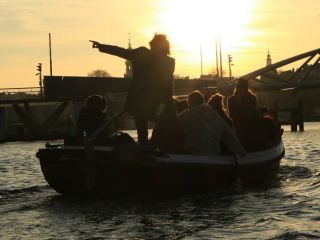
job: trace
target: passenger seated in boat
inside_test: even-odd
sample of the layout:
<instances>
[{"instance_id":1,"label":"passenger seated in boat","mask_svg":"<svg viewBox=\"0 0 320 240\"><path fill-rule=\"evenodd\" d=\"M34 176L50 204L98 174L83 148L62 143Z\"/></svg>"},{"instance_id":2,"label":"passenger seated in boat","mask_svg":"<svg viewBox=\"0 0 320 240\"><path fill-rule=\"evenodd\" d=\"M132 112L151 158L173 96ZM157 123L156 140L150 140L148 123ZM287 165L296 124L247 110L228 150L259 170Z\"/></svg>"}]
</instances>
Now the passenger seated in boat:
<instances>
[{"instance_id":1,"label":"passenger seated in boat","mask_svg":"<svg viewBox=\"0 0 320 240\"><path fill-rule=\"evenodd\" d=\"M283 133L283 129L281 129L281 125L279 123L275 122L273 117L266 106L262 106L264 107L260 107L260 113L261 117L265 120L263 121L267 123L275 129L274 140L274 142L278 143L281 138L281 137Z\"/></svg>"},{"instance_id":2,"label":"passenger seated in boat","mask_svg":"<svg viewBox=\"0 0 320 240\"><path fill-rule=\"evenodd\" d=\"M179 125L176 110L176 108L172 100L172 104L168 104L162 111L162 112L157 118L157 120L154 128L153 129L151 139L150 138L151 147L160 149L162 151L169 152L176 151L176 144L179 138L180 138L179 129Z\"/></svg>"},{"instance_id":3,"label":"passenger seated in boat","mask_svg":"<svg viewBox=\"0 0 320 240\"><path fill-rule=\"evenodd\" d=\"M223 118L230 128L234 129L233 121L232 120L228 115L225 110L223 102L225 97L218 93L211 96L208 101L208 104L216 110L219 115ZM230 154L230 153L227 148L222 142L221 144L221 150L223 155L227 155Z\"/></svg>"},{"instance_id":4,"label":"passenger seated in boat","mask_svg":"<svg viewBox=\"0 0 320 240\"><path fill-rule=\"evenodd\" d=\"M221 155L221 143L222 141L232 154L237 154L244 155L245 153L235 133L226 123L218 113L214 109L204 102L203 96L198 90L188 95L188 102L189 108L180 113L178 117L184 133L186 137L185 149L188 154L205 155Z\"/></svg>"},{"instance_id":5,"label":"passenger seated in boat","mask_svg":"<svg viewBox=\"0 0 320 240\"><path fill-rule=\"evenodd\" d=\"M255 107L248 107L247 112L248 122L246 130L246 137L242 139L243 141L242 143L246 151L253 152L269 148L273 146L277 143L277 137L281 137L280 136L279 130L274 123L273 119L270 117L261 116L259 109Z\"/></svg>"},{"instance_id":6,"label":"passenger seated in boat","mask_svg":"<svg viewBox=\"0 0 320 240\"><path fill-rule=\"evenodd\" d=\"M260 112L260 115L264 118L268 118L273 120L273 118L269 112L267 107L265 106L263 106L259 108Z\"/></svg>"},{"instance_id":7,"label":"passenger seated in boat","mask_svg":"<svg viewBox=\"0 0 320 240\"><path fill-rule=\"evenodd\" d=\"M188 103L186 99L180 100L176 98L174 98L174 102L176 109L176 111L178 114L187 109L188 109Z\"/></svg>"},{"instance_id":8,"label":"passenger seated in boat","mask_svg":"<svg viewBox=\"0 0 320 240\"><path fill-rule=\"evenodd\" d=\"M228 109L229 115L231 118L233 122L237 135L242 143L246 137L246 131L248 123L248 108L253 107L257 107L257 101L256 97L249 89L248 84L248 80L244 79L245 78L240 78L235 89L234 93L228 100Z\"/></svg>"},{"instance_id":9,"label":"passenger seated in boat","mask_svg":"<svg viewBox=\"0 0 320 240\"><path fill-rule=\"evenodd\" d=\"M100 95L90 95L85 101L85 106L79 110L79 115L78 120L76 126L76 137L81 143L84 133L89 137L98 129L111 120L110 114L107 114L107 102L105 97ZM102 133L97 137L96 142L102 143L106 141L107 137L115 133L115 128L113 124L109 124L111 125Z\"/></svg>"},{"instance_id":10,"label":"passenger seated in boat","mask_svg":"<svg viewBox=\"0 0 320 240\"><path fill-rule=\"evenodd\" d=\"M213 95L209 98L208 103L209 105L216 110L219 115L224 119L229 126L233 129L234 127L232 119L230 118L226 112L223 102L225 97L218 93Z\"/></svg>"}]
</instances>

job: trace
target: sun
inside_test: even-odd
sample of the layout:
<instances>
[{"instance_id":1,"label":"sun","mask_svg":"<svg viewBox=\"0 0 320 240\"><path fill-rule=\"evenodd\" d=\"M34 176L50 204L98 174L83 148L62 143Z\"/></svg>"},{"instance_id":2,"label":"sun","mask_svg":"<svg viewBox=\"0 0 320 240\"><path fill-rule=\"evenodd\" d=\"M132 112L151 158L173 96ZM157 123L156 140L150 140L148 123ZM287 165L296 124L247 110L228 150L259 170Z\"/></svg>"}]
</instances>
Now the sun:
<instances>
[{"instance_id":1,"label":"sun","mask_svg":"<svg viewBox=\"0 0 320 240\"><path fill-rule=\"evenodd\" d=\"M215 39L220 36L223 48L225 52L229 52L243 44L242 40L247 32L246 25L251 21L253 5L256 0L199 0L195 1L177 0L162 0L162 9L159 15L159 21L164 32L168 35L172 45L173 52L184 55L185 61L198 61L200 44L202 48L204 60L209 61L213 60L215 56Z\"/></svg>"}]
</instances>

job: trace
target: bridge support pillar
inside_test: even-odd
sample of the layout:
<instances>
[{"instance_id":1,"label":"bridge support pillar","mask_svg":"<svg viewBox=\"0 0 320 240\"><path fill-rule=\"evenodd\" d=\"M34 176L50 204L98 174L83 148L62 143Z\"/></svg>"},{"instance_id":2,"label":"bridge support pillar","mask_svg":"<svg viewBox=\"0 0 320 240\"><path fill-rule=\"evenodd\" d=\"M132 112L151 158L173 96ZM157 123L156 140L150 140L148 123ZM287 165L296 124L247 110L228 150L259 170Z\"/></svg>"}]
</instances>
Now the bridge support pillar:
<instances>
[{"instance_id":1,"label":"bridge support pillar","mask_svg":"<svg viewBox=\"0 0 320 240\"><path fill-rule=\"evenodd\" d=\"M297 130L297 113L296 109L292 109L290 112L291 122L291 130L292 132L296 132Z\"/></svg>"},{"instance_id":2,"label":"bridge support pillar","mask_svg":"<svg viewBox=\"0 0 320 240\"><path fill-rule=\"evenodd\" d=\"M57 121L64 111L68 105L69 101L64 101L66 102L63 102L47 117L43 123L41 123L34 118L36 117L33 116L31 108L28 102L24 102L24 109L22 108L17 104L13 104L12 106L14 110L24 125L27 131L27 135L22 137L27 139L29 140L45 138L50 138L51 136L51 131L50 131L52 127Z\"/></svg>"},{"instance_id":3,"label":"bridge support pillar","mask_svg":"<svg viewBox=\"0 0 320 240\"><path fill-rule=\"evenodd\" d=\"M6 136L6 109L4 107L0 107L0 142L6 141L5 140Z\"/></svg>"},{"instance_id":4,"label":"bridge support pillar","mask_svg":"<svg viewBox=\"0 0 320 240\"><path fill-rule=\"evenodd\" d=\"M298 104L298 112L299 126L299 130L300 132L304 131L304 119L303 108L303 104L302 99L299 99Z\"/></svg>"},{"instance_id":5,"label":"bridge support pillar","mask_svg":"<svg viewBox=\"0 0 320 240\"><path fill-rule=\"evenodd\" d=\"M303 107L303 103L301 99L299 99L298 104L298 106L287 108L283 108L279 109L278 104L277 102L274 102L273 112L273 116L275 123L282 125L290 125L292 133L298 131L298 127L300 132L304 131L304 120ZM279 122L279 112L288 112L289 114L289 119L285 120L284 122L280 122L281 120Z\"/></svg>"}]
</instances>

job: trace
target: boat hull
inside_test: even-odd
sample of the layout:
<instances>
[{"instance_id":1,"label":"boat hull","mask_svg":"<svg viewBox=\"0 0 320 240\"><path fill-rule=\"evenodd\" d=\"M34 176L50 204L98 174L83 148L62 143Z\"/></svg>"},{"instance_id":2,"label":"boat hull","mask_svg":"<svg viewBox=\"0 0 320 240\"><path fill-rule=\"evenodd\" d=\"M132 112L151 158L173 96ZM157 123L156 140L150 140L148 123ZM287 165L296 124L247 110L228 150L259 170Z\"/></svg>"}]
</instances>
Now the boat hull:
<instances>
[{"instance_id":1,"label":"boat hull","mask_svg":"<svg viewBox=\"0 0 320 240\"><path fill-rule=\"evenodd\" d=\"M81 147L67 147L51 149L40 149L37 154L44 177L51 187L61 194L66 195L91 194L90 193L108 195L119 194L136 193L140 192L152 194L203 191L213 190L218 186L228 185L239 178L245 185L259 184L268 181L276 176L279 168L281 159L284 155L284 149L282 144L272 151L270 150L259 153L249 154L245 158L241 158L233 156L213 157L207 156L197 156L174 154L147 153L142 151L132 150L126 151L103 147L95 147L93 153L89 157L85 148ZM269 153L271 156L264 156ZM258 161L254 159L260 158Z\"/></svg>"}]
</instances>

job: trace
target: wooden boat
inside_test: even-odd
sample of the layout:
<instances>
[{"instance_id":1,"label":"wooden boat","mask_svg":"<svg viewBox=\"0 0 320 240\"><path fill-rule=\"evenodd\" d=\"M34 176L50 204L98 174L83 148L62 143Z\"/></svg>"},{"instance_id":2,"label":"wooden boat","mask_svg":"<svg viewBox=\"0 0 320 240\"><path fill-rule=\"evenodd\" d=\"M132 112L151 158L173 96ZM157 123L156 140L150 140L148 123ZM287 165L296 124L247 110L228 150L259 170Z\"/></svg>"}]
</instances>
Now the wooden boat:
<instances>
[{"instance_id":1,"label":"wooden boat","mask_svg":"<svg viewBox=\"0 0 320 240\"><path fill-rule=\"evenodd\" d=\"M254 184L267 181L275 177L279 168L281 160L285 152L283 144L279 142L276 146L269 149L253 153L249 153L243 157L230 155L222 156L201 156L165 153L141 148L137 144L111 147L94 146L90 147L78 146L64 146L48 147L41 149L37 152L43 174L48 184L59 193L64 195L87 194L101 194L105 195L134 193L141 192L148 193L194 191L212 190L219 185L224 185L239 179L245 184Z\"/></svg>"}]
</instances>

